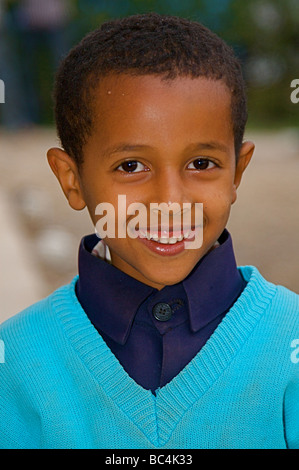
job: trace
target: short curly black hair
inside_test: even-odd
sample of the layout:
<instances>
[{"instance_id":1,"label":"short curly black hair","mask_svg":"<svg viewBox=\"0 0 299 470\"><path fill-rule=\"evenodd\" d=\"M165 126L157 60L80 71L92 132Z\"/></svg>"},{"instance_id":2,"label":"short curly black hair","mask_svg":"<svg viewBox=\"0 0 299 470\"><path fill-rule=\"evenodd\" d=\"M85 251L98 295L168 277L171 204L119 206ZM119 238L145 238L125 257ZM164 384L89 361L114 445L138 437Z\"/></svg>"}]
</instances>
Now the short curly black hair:
<instances>
[{"instance_id":1,"label":"short curly black hair","mask_svg":"<svg viewBox=\"0 0 299 470\"><path fill-rule=\"evenodd\" d=\"M100 28L88 34L78 45L74 47L62 62L57 72L54 93L56 126L62 147L76 162L79 168L83 161L83 148L93 129L93 101L92 92L99 85L101 78L111 73L123 73L135 75L158 75L166 79L174 79L179 76L202 77L218 80L223 80L232 94L231 106L236 158L238 158L247 119L247 107L245 86L240 63L233 51L223 40L200 23L179 17L149 13L142 15L135 15L105 22Z\"/></svg>"}]
</instances>

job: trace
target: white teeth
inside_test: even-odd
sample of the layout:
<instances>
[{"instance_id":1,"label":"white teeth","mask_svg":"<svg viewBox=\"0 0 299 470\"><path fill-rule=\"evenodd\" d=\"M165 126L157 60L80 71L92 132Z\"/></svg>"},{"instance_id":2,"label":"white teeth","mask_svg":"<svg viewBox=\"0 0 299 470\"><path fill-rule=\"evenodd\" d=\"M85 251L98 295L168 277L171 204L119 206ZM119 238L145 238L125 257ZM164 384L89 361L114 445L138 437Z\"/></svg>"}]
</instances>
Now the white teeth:
<instances>
[{"instance_id":1,"label":"white teeth","mask_svg":"<svg viewBox=\"0 0 299 470\"><path fill-rule=\"evenodd\" d=\"M190 233L192 232L189 231L183 234L185 235L183 236L185 240L186 239L190 237Z\"/></svg>"},{"instance_id":2,"label":"white teeth","mask_svg":"<svg viewBox=\"0 0 299 470\"><path fill-rule=\"evenodd\" d=\"M169 244L169 240L171 239L164 237L163 238L159 238L156 240L160 243L165 244Z\"/></svg>"},{"instance_id":3,"label":"white teeth","mask_svg":"<svg viewBox=\"0 0 299 470\"><path fill-rule=\"evenodd\" d=\"M189 237L191 232L185 233L187 234L182 234L178 237L168 237L164 235L164 236L159 237L157 233L151 235L149 232L145 231L140 231L140 233L141 237L145 238L148 240L153 240L159 243L164 244L174 244L181 241L185 238Z\"/></svg>"},{"instance_id":4,"label":"white teeth","mask_svg":"<svg viewBox=\"0 0 299 470\"><path fill-rule=\"evenodd\" d=\"M139 231L139 234L141 238L145 238L148 240L153 240L157 242L157 243L166 244L174 244L183 240L184 239L188 239L193 237L194 233L194 231L190 230L186 230L177 237L168 237L165 232L165 234L162 233L160 237L159 237L157 233L155 233L151 234L151 232L143 229Z\"/></svg>"}]
</instances>

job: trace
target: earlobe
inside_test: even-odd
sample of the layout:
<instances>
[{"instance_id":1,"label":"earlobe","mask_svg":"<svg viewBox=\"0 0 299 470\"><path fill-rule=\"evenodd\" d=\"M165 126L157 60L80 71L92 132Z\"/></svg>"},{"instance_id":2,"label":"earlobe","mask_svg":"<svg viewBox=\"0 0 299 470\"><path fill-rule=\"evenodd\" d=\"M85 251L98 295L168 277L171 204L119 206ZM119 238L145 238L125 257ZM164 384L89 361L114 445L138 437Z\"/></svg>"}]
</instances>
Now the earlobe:
<instances>
[{"instance_id":1,"label":"earlobe","mask_svg":"<svg viewBox=\"0 0 299 470\"><path fill-rule=\"evenodd\" d=\"M77 167L73 159L63 150L59 148L52 148L48 150L47 155L48 162L53 172L57 178L70 206L76 210L82 210L86 206L80 185L79 179L79 175Z\"/></svg>"},{"instance_id":2,"label":"earlobe","mask_svg":"<svg viewBox=\"0 0 299 470\"><path fill-rule=\"evenodd\" d=\"M234 183L233 188L232 197L231 204L234 204L237 198L237 188L235 184Z\"/></svg>"},{"instance_id":3,"label":"earlobe","mask_svg":"<svg viewBox=\"0 0 299 470\"><path fill-rule=\"evenodd\" d=\"M232 203L232 204L236 201L237 197L237 189L240 185L243 174L249 163L252 157L255 147L254 143L249 141L245 142L244 141L240 150L238 160L236 166L234 182L233 186Z\"/></svg>"}]
</instances>

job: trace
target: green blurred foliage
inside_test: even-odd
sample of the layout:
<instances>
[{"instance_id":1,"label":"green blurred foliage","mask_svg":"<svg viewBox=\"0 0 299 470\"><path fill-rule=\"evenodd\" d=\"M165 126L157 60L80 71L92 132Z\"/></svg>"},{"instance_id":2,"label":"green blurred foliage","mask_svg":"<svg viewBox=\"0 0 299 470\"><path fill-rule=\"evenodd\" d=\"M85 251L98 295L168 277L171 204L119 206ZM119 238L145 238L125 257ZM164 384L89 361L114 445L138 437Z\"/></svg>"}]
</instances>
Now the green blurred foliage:
<instances>
[{"instance_id":1,"label":"green blurred foliage","mask_svg":"<svg viewBox=\"0 0 299 470\"><path fill-rule=\"evenodd\" d=\"M225 31L225 39L229 42L244 50L243 64L245 77L248 84L248 93L250 116L250 124L257 126L277 127L282 126L299 126L299 106L291 102L290 97L291 92L290 83L295 78L299 78L299 0L254 0L244 3L236 0L232 3L234 22L234 27L229 31Z\"/></svg>"},{"instance_id":2,"label":"green blurred foliage","mask_svg":"<svg viewBox=\"0 0 299 470\"><path fill-rule=\"evenodd\" d=\"M248 85L249 119L249 125L263 127L299 126L299 106L291 102L290 97L291 92L290 83L295 78L299 78L299 0L216 0L82 0L76 0L77 13L73 26L75 32L74 37L75 42L88 31L97 27L105 20L140 13L152 11L163 14L172 14L199 21L217 33L232 46L242 62L245 77Z\"/></svg>"}]
</instances>

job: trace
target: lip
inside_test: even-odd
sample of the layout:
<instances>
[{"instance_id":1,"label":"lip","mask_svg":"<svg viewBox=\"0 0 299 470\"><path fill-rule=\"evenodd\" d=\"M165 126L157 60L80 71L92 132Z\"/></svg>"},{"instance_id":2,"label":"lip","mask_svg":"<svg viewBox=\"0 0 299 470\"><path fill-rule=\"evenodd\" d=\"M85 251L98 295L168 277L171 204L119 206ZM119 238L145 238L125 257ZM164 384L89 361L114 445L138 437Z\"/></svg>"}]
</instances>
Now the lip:
<instances>
[{"instance_id":1,"label":"lip","mask_svg":"<svg viewBox=\"0 0 299 470\"><path fill-rule=\"evenodd\" d=\"M149 240L143 236L138 236L137 239L150 250L155 253L161 256L173 256L178 255L185 250L185 242L190 242L194 240L195 236L194 229L192 231L193 233L186 239L184 239L173 244L162 244L157 241L153 240ZM184 233L182 229L178 231L174 230L169 230L169 237L178 237ZM151 233L157 234L160 238L162 233L164 235L163 231L159 230L155 231L151 230Z\"/></svg>"}]
</instances>

